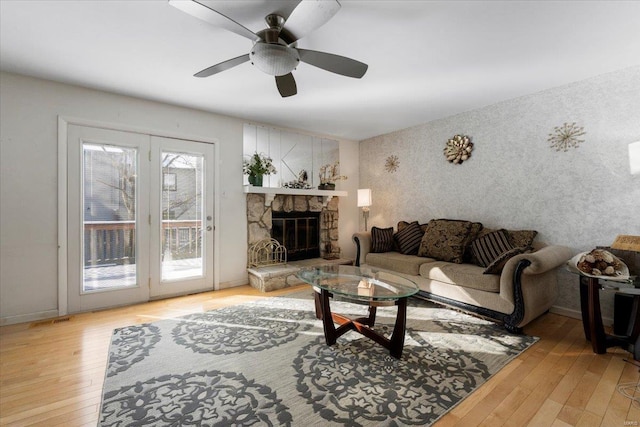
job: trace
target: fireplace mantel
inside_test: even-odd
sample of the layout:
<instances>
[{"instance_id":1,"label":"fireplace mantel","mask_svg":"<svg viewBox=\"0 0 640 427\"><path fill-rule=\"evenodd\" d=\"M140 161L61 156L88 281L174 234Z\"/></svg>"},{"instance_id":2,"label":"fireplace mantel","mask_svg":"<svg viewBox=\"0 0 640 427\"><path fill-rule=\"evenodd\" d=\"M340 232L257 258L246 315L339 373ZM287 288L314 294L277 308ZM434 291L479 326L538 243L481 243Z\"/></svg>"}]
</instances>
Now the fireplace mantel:
<instances>
[{"instance_id":1,"label":"fireplace mantel","mask_svg":"<svg viewBox=\"0 0 640 427\"><path fill-rule=\"evenodd\" d=\"M323 197L323 206L326 206L329 201L334 197L346 197L349 193L346 191L326 190L310 189L277 188L273 187L257 187L249 185L244 185L244 193L265 194L265 206L270 206L276 195L292 195L315 196Z\"/></svg>"}]
</instances>

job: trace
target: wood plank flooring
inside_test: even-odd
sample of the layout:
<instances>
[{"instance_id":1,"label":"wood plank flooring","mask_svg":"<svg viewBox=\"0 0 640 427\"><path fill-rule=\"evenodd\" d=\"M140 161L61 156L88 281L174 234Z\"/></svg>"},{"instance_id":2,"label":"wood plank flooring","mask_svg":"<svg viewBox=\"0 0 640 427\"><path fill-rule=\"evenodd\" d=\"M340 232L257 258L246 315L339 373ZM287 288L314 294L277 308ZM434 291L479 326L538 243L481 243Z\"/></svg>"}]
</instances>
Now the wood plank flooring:
<instances>
[{"instance_id":1,"label":"wood plank flooring","mask_svg":"<svg viewBox=\"0 0 640 427\"><path fill-rule=\"evenodd\" d=\"M158 301L127 307L69 316L65 318L0 327L0 426L96 426L110 338L114 328L210 310L255 299L280 295L305 288L305 286L263 294L248 286ZM527 334L539 336L541 340L499 372L474 393L436 423L436 427L451 426L640 426L640 393L636 390L640 379L640 366L626 361L631 354L619 349L611 349L604 355L593 354L589 343L585 340L580 321L548 313L524 328ZM627 386L625 395L618 390L620 386Z\"/></svg>"}]
</instances>

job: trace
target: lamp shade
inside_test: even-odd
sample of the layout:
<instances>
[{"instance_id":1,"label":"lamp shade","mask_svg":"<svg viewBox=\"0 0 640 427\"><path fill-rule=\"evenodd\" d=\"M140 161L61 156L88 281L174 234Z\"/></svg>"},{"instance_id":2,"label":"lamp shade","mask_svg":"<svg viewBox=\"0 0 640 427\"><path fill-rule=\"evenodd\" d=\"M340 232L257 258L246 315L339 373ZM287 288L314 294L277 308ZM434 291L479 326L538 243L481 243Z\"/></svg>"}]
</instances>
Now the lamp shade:
<instances>
[{"instance_id":1,"label":"lamp shade","mask_svg":"<svg viewBox=\"0 0 640 427\"><path fill-rule=\"evenodd\" d=\"M357 206L360 207L367 207L371 206L372 200L372 194L371 189L358 189L358 195Z\"/></svg>"}]
</instances>

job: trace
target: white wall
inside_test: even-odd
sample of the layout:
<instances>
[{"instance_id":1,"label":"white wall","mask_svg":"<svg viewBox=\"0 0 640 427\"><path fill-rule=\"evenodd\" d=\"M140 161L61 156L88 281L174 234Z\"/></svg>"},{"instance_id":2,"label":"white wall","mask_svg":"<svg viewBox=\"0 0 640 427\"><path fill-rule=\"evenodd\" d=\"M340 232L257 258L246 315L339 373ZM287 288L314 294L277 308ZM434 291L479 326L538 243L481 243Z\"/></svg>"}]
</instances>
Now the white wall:
<instances>
[{"instance_id":1,"label":"white wall","mask_svg":"<svg viewBox=\"0 0 640 427\"><path fill-rule=\"evenodd\" d=\"M640 139L640 67L635 67L490 106L363 141L360 145L360 186L373 189L370 223L379 226L395 225L399 220L419 220L422 224L433 218L453 218L479 221L491 228L535 229L539 231L538 240L569 246L576 253L591 249L598 245L610 245L618 234L640 235L640 175L631 175L628 156L628 145ZM585 142L567 152L555 152L547 141L549 133L565 122L576 122L586 130ZM470 135L474 146L472 157L461 165L448 164L443 154L445 142L455 134ZM579 307L577 278L560 269L560 296L556 305L575 314ZM396 174L385 171L385 158L396 154L401 162ZM611 295L604 295L604 316L610 316Z\"/></svg>"},{"instance_id":2,"label":"white wall","mask_svg":"<svg viewBox=\"0 0 640 427\"><path fill-rule=\"evenodd\" d=\"M57 263L58 228L57 207L57 151L58 117L77 118L194 139L217 139L219 148L218 166L220 177L218 184L220 269L219 278L221 288L246 284L246 199L242 186L242 136L243 120L104 92L7 73L0 73L0 323L10 323L57 315L58 300ZM353 253L350 237L357 222L354 194L340 201L341 223L341 243L344 251ZM357 188L358 143L350 141L340 141L344 171L354 178L347 186ZM348 220L350 211L354 219Z\"/></svg>"}]
</instances>

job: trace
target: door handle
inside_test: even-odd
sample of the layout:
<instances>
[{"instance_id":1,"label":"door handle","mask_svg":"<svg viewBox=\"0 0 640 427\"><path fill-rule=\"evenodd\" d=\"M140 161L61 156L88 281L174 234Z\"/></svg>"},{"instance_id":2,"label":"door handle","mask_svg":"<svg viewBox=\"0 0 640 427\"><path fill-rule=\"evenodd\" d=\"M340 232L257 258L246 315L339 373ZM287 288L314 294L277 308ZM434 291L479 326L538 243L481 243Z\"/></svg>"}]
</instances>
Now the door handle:
<instances>
[{"instance_id":1,"label":"door handle","mask_svg":"<svg viewBox=\"0 0 640 427\"><path fill-rule=\"evenodd\" d=\"M212 226L207 226L206 230L209 231L213 230L212 229Z\"/></svg>"}]
</instances>

